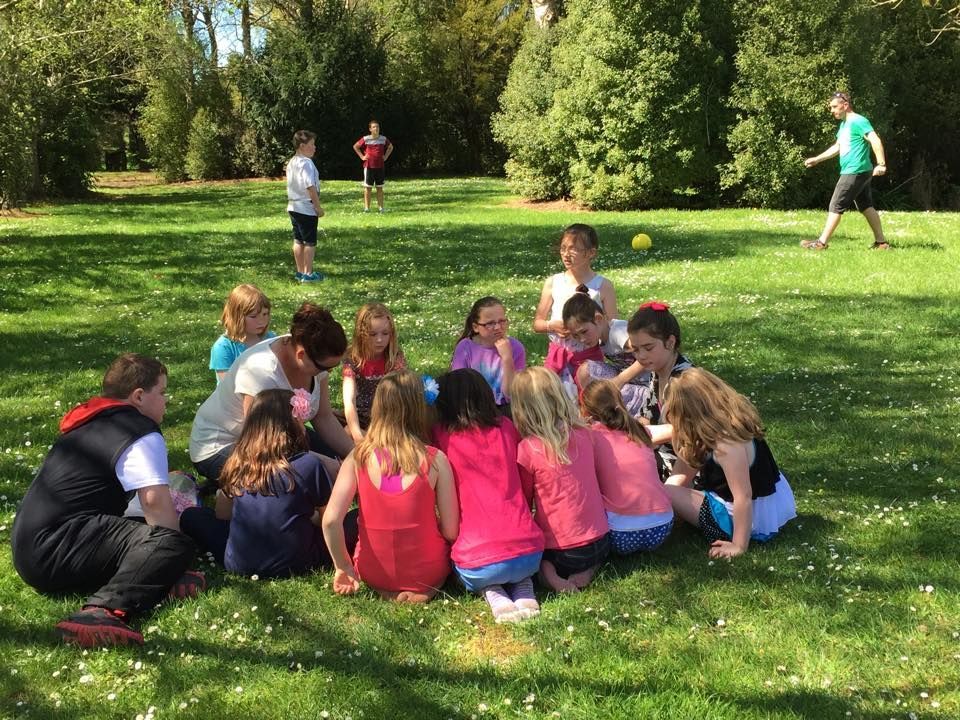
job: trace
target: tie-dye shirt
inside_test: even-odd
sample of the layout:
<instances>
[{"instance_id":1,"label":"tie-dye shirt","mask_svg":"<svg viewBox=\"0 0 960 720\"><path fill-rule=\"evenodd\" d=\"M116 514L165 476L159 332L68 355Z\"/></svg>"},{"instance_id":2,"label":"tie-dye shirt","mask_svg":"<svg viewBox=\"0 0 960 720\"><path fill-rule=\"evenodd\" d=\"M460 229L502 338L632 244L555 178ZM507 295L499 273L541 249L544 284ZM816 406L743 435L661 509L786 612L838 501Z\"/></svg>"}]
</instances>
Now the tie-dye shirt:
<instances>
[{"instance_id":1,"label":"tie-dye shirt","mask_svg":"<svg viewBox=\"0 0 960 720\"><path fill-rule=\"evenodd\" d=\"M502 405L509 402L509 396L505 394L503 387L503 373L502 360L496 348L483 346L471 339L465 338L456 346L451 365L452 370L471 368L478 371L486 380L492 389L497 405ZM525 349L521 342L513 337L509 337L513 357L514 371L518 372L526 368L526 356Z\"/></svg>"}]
</instances>

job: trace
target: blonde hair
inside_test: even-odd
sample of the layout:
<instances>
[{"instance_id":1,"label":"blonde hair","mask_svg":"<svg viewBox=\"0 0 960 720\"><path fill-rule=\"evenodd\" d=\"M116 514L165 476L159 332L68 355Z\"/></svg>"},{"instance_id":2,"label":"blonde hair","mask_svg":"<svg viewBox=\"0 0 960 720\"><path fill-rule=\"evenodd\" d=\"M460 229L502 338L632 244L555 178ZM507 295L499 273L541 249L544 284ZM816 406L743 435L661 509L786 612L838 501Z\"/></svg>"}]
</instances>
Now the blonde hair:
<instances>
[{"instance_id":1,"label":"blonde hair","mask_svg":"<svg viewBox=\"0 0 960 720\"><path fill-rule=\"evenodd\" d=\"M673 426L673 445L679 457L694 469L701 467L707 455L722 441L743 442L764 436L764 430L757 410L750 400L739 393L721 379L706 370L694 367L673 378L667 387L664 400L668 422Z\"/></svg>"},{"instance_id":2,"label":"blonde hair","mask_svg":"<svg viewBox=\"0 0 960 720\"><path fill-rule=\"evenodd\" d=\"M309 449L304 423L294 417L290 401L294 393L286 389L269 389L260 392L254 399L244 420L239 440L224 466L219 479L220 487L227 496L234 497L241 495L244 491L264 495L274 495L274 480L285 475L288 479L287 492L292 492L295 482L294 472L289 463L290 458Z\"/></svg>"},{"instance_id":3,"label":"blonde hair","mask_svg":"<svg viewBox=\"0 0 960 720\"><path fill-rule=\"evenodd\" d=\"M390 472L409 474L417 473L426 454L425 442L428 434L426 406L422 381L418 375L405 368L385 375L379 382L375 392L371 412L371 423L364 436L354 449L357 466L364 466L377 449L386 449L390 455Z\"/></svg>"},{"instance_id":4,"label":"blonde hair","mask_svg":"<svg viewBox=\"0 0 960 720\"><path fill-rule=\"evenodd\" d=\"M624 432L633 442L651 449L652 443L649 434L637 420L629 414L623 402L619 388L609 380L595 380L588 385L581 395L581 406L583 414L608 428Z\"/></svg>"},{"instance_id":5,"label":"blonde hair","mask_svg":"<svg viewBox=\"0 0 960 720\"><path fill-rule=\"evenodd\" d=\"M251 284L240 284L233 289L226 300L220 320L225 329L225 334L228 339L239 342L245 340L245 319L247 315L259 312L262 309L271 309L271 302L260 289Z\"/></svg>"},{"instance_id":6,"label":"blonde hair","mask_svg":"<svg viewBox=\"0 0 960 720\"><path fill-rule=\"evenodd\" d=\"M544 443L549 458L563 464L570 464L571 460L567 452L571 430L576 427L586 427L585 423L579 418L575 406L566 393L558 376L549 369L542 367L528 367L516 375L511 386L511 410L516 428L522 437L537 437Z\"/></svg>"},{"instance_id":7,"label":"blonde hair","mask_svg":"<svg viewBox=\"0 0 960 720\"><path fill-rule=\"evenodd\" d=\"M395 323L393 316L384 304L377 302L365 304L358 310L356 315L352 340L348 351L350 360L357 370L361 370L365 363L371 359L371 354L369 334L374 319L386 319L389 325L391 337L385 352L385 368L387 373L395 368L400 356L400 352Z\"/></svg>"}]
</instances>

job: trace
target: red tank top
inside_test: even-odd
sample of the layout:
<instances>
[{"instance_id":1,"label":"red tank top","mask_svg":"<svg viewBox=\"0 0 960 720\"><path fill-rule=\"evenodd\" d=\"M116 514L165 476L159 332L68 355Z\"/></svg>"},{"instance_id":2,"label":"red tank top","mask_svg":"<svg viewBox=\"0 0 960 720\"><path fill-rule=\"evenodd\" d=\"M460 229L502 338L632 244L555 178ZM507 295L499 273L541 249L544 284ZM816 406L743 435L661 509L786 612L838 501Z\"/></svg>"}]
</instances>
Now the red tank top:
<instances>
[{"instance_id":1,"label":"red tank top","mask_svg":"<svg viewBox=\"0 0 960 720\"><path fill-rule=\"evenodd\" d=\"M407 488L396 494L385 493L373 484L365 467L358 467L357 477L359 500L359 536L354 555L356 573L362 581L379 590L394 592L408 591L421 593L442 586L450 572L449 545L440 533L436 511L435 489L429 483L429 472L438 449L428 445L427 454L417 476Z\"/></svg>"}]
</instances>

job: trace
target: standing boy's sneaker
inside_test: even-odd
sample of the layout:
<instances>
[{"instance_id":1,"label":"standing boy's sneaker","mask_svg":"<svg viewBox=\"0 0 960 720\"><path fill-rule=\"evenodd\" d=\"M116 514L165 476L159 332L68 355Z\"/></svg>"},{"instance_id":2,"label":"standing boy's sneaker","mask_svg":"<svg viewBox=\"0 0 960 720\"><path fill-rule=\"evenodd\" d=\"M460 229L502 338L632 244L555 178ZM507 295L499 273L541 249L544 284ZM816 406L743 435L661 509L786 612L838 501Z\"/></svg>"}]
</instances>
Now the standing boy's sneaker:
<instances>
[{"instance_id":1,"label":"standing boy's sneaker","mask_svg":"<svg viewBox=\"0 0 960 720\"><path fill-rule=\"evenodd\" d=\"M133 629L114 611L101 607L89 606L78 611L56 625L55 630L64 642L86 648L103 647L119 645L143 644L144 640L142 635Z\"/></svg>"},{"instance_id":2,"label":"standing boy's sneaker","mask_svg":"<svg viewBox=\"0 0 960 720\"><path fill-rule=\"evenodd\" d=\"M295 280L299 282L303 282L304 274L298 271L295 274Z\"/></svg>"},{"instance_id":3,"label":"standing boy's sneaker","mask_svg":"<svg viewBox=\"0 0 960 720\"><path fill-rule=\"evenodd\" d=\"M302 283L323 281L326 278L323 274L317 271L313 271L312 273L302 275L301 280Z\"/></svg>"}]
</instances>

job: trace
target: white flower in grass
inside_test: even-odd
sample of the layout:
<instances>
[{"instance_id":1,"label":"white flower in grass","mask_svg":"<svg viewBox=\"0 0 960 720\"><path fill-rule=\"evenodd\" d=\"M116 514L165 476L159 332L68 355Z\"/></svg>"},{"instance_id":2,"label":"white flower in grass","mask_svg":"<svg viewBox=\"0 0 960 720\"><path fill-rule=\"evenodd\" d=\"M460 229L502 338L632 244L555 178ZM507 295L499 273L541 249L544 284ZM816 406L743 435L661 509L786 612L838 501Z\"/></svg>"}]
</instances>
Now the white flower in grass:
<instances>
[{"instance_id":1,"label":"white flower in grass","mask_svg":"<svg viewBox=\"0 0 960 720\"><path fill-rule=\"evenodd\" d=\"M236 686L234 689L235 692L238 693L238 694L243 692L243 690L242 686Z\"/></svg>"},{"instance_id":2,"label":"white flower in grass","mask_svg":"<svg viewBox=\"0 0 960 720\"><path fill-rule=\"evenodd\" d=\"M94 679L93 675L89 674L84 674L79 679L79 684L87 684L92 683Z\"/></svg>"},{"instance_id":3,"label":"white flower in grass","mask_svg":"<svg viewBox=\"0 0 960 720\"><path fill-rule=\"evenodd\" d=\"M725 618L720 618L716 621L716 625L719 627L725 627L727 623L726 622Z\"/></svg>"}]
</instances>

